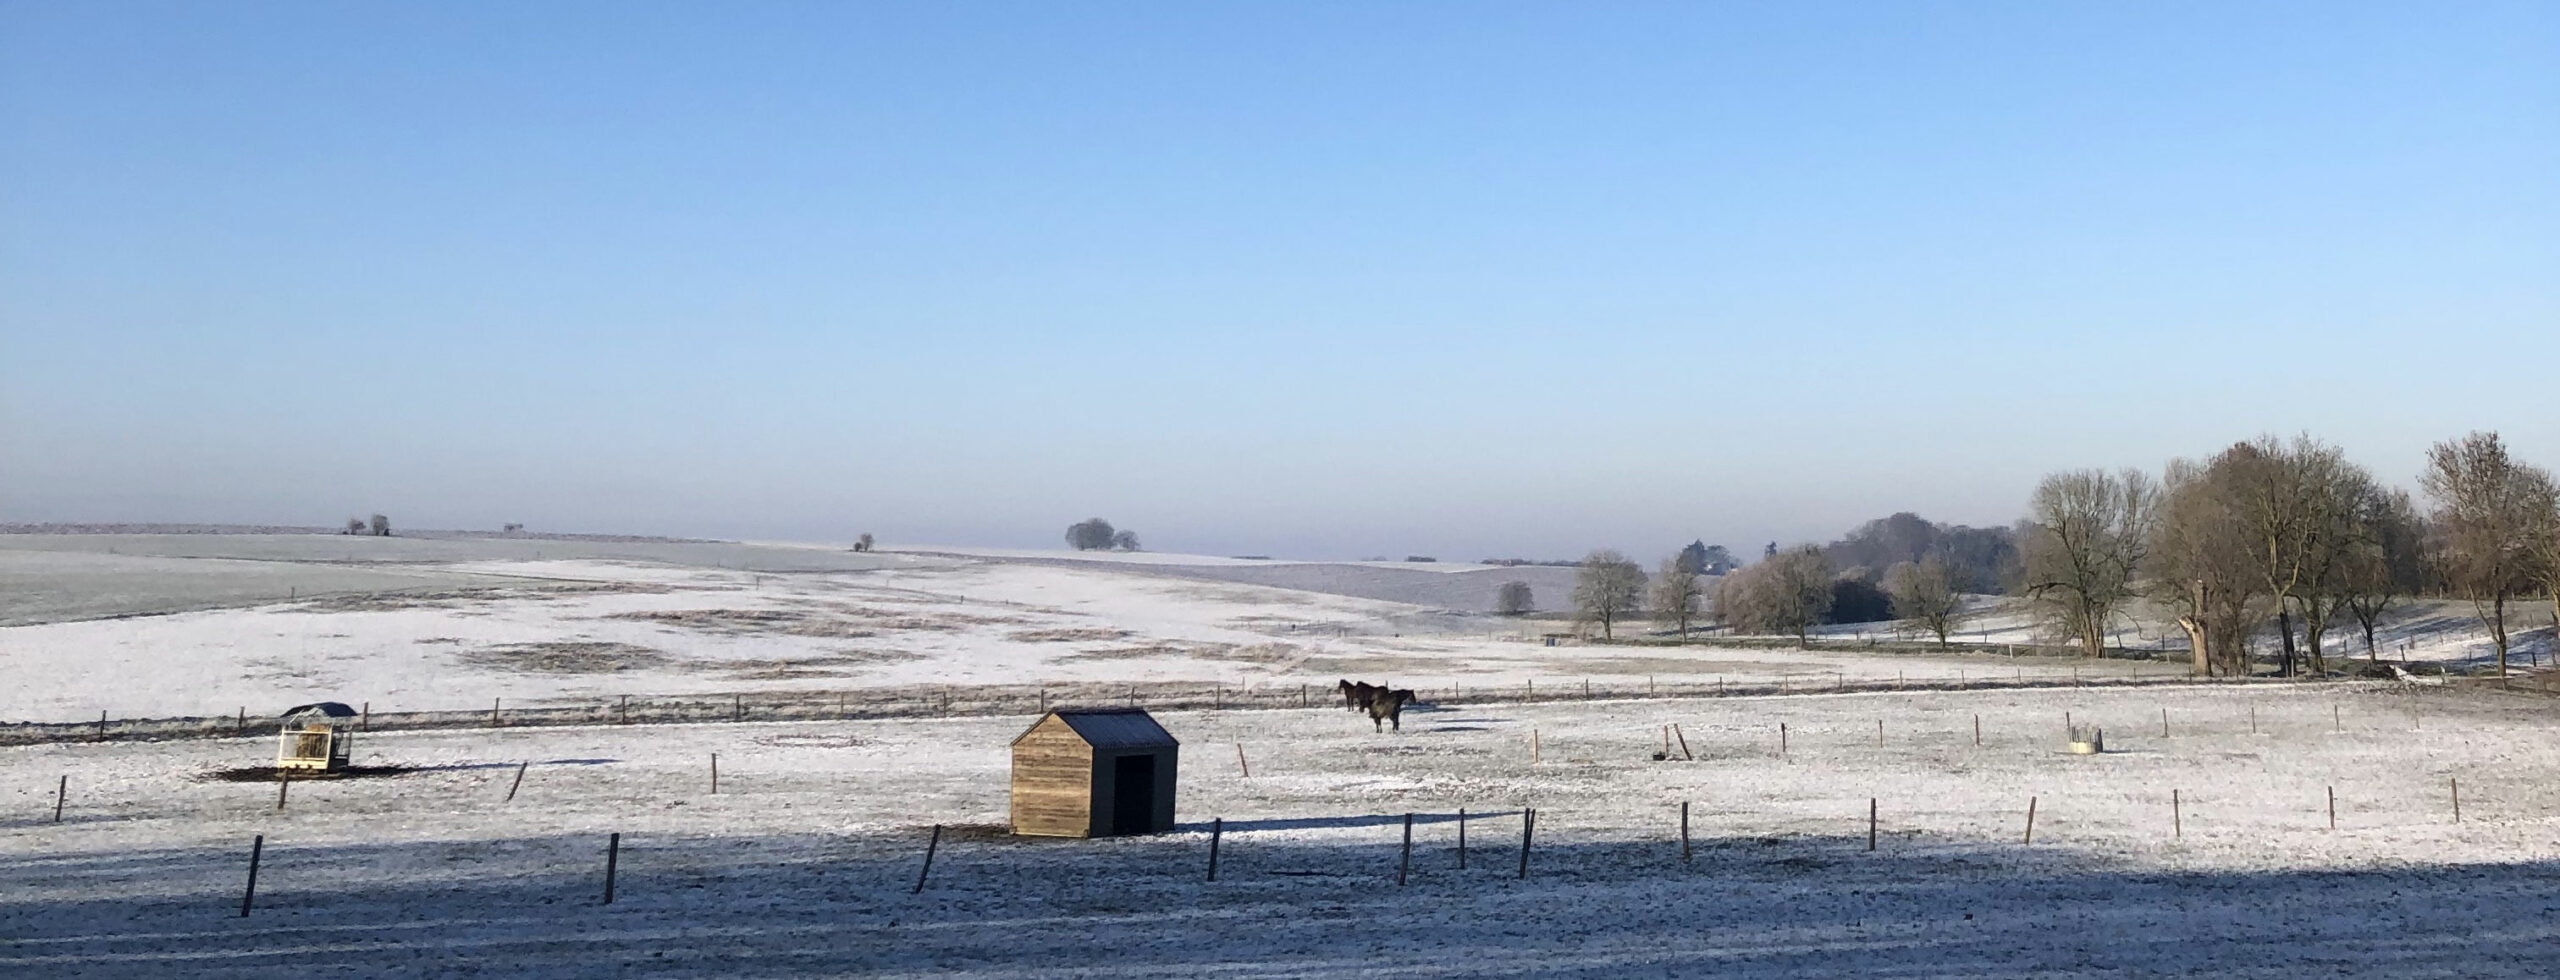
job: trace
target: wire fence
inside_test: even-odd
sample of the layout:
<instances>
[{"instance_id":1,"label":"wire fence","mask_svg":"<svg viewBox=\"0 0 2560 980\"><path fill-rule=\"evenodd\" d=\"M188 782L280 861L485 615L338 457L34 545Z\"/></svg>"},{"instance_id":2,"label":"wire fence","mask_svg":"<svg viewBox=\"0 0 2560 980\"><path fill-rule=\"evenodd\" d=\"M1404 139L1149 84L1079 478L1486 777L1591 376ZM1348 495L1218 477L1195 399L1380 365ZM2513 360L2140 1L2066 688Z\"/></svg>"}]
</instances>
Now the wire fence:
<instances>
[{"instance_id":1,"label":"wire fence","mask_svg":"<svg viewBox=\"0 0 2560 980\"><path fill-rule=\"evenodd\" d=\"M1345 708L1346 700L1332 685L1318 682L1146 682L908 687L674 695L622 695L596 699L547 699L514 705L499 698L486 707L377 712L366 702L352 723L357 731L406 731L614 725L650 725L1030 715L1061 707L1119 707L1195 711ZM2320 683L2320 679L2196 678L2180 667L2081 669L2038 665L1965 671L1953 676L1878 675L1833 671L1644 680L1558 678L1482 684L1460 679L1414 688L1417 703L1435 707L1643 699L1677 699L2043 688ZM227 715L118 718L103 710L96 721L0 724L0 745L274 736L281 719L255 714L242 707ZM2454 683L2495 684L2493 679L2454 679Z\"/></svg>"}]
</instances>

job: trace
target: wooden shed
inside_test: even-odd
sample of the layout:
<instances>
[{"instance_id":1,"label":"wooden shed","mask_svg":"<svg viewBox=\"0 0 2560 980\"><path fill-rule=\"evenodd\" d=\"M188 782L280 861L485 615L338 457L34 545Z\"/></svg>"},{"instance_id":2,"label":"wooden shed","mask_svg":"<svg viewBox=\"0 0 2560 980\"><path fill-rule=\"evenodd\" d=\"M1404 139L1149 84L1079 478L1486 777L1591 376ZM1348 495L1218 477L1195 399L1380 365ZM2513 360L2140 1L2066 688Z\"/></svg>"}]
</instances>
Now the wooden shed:
<instances>
[{"instance_id":1,"label":"wooden shed","mask_svg":"<svg viewBox=\"0 0 2560 980\"><path fill-rule=\"evenodd\" d=\"M1174 826L1178 742L1145 711L1137 709L1061 709L1047 713L1012 742L1011 823L1016 835L1079 837L1097 837L1170 831Z\"/></svg>"}]
</instances>

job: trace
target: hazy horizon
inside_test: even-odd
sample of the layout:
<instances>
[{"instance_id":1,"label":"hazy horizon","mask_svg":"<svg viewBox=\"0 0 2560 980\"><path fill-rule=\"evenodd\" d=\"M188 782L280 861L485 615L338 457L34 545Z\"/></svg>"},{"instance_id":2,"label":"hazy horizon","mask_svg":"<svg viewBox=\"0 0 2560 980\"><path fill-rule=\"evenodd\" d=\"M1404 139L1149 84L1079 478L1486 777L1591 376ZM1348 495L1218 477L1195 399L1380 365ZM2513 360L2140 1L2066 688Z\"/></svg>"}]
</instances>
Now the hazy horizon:
<instances>
[{"instance_id":1,"label":"hazy horizon","mask_svg":"<svg viewBox=\"0 0 2560 980\"><path fill-rule=\"evenodd\" d=\"M326 523L380 511L402 526L844 541L868 531L891 545L1058 547L1069 522L1103 515L1157 550L1294 557L1564 558L1611 546L1649 563L1694 538L1735 548L1826 539L1897 510L1974 526L2014 522L2038 476L2061 468L2158 466L2264 433L2323 437L2394 486L2412 487L2427 443L2492 428L2525 460L2560 466L2560 6L2270 4L2110 8L2004 5L1134 7L545 4L534 8L0 3L0 522Z\"/></svg>"}]
</instances>

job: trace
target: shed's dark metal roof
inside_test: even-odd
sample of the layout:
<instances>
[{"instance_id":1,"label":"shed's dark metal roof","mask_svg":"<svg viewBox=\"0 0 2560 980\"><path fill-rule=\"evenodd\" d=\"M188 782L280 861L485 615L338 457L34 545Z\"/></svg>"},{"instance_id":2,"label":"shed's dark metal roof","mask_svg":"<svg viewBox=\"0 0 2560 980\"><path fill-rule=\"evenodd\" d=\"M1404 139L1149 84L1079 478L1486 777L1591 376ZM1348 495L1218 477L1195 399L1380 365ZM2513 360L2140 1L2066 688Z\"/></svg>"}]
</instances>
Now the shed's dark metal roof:
<instances>
[{"instance_id":1,"label":"shed's dark metal roof","mask_svg":"<svg viewBox=\"0 0 2560 980\"><path fill-rule=\"evenodd\" d=\"M292 707L283 712L281 717L289 719L307 715L317 715L335 718L349 718L358 716L358 710L340 702L319 702Z\"/></svg>"},{"instance_id":2,"label":"shed's dark metal roof","mask_svg":"<svg viewBox=\"0 0 2560 980\"><path fill-rule=\"evenodd\" d=\"M1083 740L1094 748L1116 750L1179 746L1179 742L1143 709L1125 708L1121 709L1061 709L1050 712L1065 723Z\"/></svg>"}]
</instances>

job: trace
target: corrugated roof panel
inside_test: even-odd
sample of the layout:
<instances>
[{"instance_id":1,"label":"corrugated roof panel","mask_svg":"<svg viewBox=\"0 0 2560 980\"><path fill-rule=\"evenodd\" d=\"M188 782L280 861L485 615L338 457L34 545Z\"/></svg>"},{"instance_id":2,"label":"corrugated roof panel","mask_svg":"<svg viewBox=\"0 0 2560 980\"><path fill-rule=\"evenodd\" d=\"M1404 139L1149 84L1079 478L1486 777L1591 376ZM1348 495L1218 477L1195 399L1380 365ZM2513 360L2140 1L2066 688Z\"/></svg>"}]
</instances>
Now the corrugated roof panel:
<instances>
[{"instance_id":1,"label":"corrugated roof panel","mask_svg":"<svg viewBox=\"0 0 2560 980\"><path fill-rule=\"evenodd\" d=\"M1127 749L1175 746L1179 743L1145 711L1132 709L1117 710L1062 710L1056 714L1089 744L1098 749Z\"/></svg>"}]
</instances>

